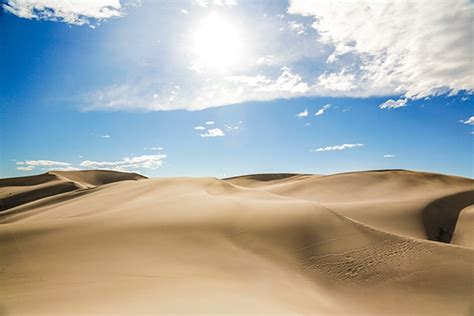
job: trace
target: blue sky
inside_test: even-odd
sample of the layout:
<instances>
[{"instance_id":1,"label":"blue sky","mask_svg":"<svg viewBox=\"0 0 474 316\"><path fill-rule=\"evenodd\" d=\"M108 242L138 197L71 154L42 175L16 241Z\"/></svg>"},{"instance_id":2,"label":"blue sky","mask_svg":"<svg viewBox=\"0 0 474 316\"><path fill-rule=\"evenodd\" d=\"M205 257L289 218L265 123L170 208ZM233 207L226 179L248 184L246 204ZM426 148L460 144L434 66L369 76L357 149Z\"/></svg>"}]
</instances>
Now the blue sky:
<instances>
[{"instance_id":1,"label":"blue sky","mask_svg":"<svg viewBox=\"0 0 474 316\"><path fill-rule=\"evenodd\" d=\"M11 0L2 5L0 17L0 177L37 174L52 169L81 169L100 168L139 172L151 176L230 176L239 174L269 172L295 172L323 174L355 170L397 168L431 171L473 177L473 124L472 27L473 3L457 0L447 6L445 1L408 5L404 2L385 3L366 1L364 11L358 1L344 3L310 0L276 1L202 0L198 1L70 1L68 7L61 1Z\"/></svg>"}]
</instances>

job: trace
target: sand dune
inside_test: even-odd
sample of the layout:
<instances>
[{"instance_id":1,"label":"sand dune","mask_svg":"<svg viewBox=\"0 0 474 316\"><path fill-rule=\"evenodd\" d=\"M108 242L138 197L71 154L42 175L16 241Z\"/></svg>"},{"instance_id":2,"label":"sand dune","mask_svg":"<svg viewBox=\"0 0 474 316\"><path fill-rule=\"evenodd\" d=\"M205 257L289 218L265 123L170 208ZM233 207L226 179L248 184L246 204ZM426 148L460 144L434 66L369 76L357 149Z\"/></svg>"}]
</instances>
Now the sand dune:
<instances>
[{"instance_id":1,"label":"sand dune","mask_svg":"<svg viewBox=\"0 0 474 316\"><path fill-rule=\"evenodd\" d=\"M53 171L36 176L0 179L0 212L8 209L37 200L62 193L83 189L87 189L109 183L128 180L140 180L146 178L142 176L134 173L127 173L111 171L97 170L91 170L89 171Z\"/></svg>"},{"instance_id":2,"label":"sand dune","mask_svg":"<svg viewBox=\"0 0 474 316\"><path fill-rule=\"evenodd\" d=\"M294 176L285 181L270 181L266 182L250 179L248 175L241 178L227 179L232 183L244 186L251 187L284 196L317 202L343 215L383 230L412 237L450 242L458 215L463 208L474 203L474 188L473 181L469 179L430 173L424 173L401 170L382 171L358 172L325 176Z\"/></svg>"},{"instance_id":3,"label":"sand dune","mask_svg":"<svg viewBox=\"0 0 474 316\"><path fill-rule=\"evenodd\" d=\"M145 179L138 175L96 171L78 172L55 172L34 177L0 180L0 196L4 207L0 219L0 314L58 314L219 313L348 314L375 315L387 314L468 315L473 313L473 261L472 213L474 201L474 180L427 173L388 170L320 176L289 174L251 175L220 180L213 178L179 178ZM68 190L58 190L56 186L72 183Z\"/></svg>"}]
</instances>

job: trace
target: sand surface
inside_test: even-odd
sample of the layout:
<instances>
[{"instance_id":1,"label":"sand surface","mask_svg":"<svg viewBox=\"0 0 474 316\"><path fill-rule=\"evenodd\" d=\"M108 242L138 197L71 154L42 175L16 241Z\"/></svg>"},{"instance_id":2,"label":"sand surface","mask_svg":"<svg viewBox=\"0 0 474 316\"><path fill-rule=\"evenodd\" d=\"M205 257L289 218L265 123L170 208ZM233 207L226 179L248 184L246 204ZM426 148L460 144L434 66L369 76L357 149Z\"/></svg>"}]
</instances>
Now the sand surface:
<instances>
[{"instance_id":1,"label":"sand surface","mask_svg":"<svg viewBox=\"0 0 474 316\"><path fill-rule=\"evenodd\" d=\"M139 175L107 171L52 172L43 175L0 180L0 315L102 315L177 313L305 314L316 315L474 315L474 180L459 177L399 170L348 173L323 176L290 174L250 175L226 179L206 178L165 178L147 179Z\"/></svg>"}]
</instances>

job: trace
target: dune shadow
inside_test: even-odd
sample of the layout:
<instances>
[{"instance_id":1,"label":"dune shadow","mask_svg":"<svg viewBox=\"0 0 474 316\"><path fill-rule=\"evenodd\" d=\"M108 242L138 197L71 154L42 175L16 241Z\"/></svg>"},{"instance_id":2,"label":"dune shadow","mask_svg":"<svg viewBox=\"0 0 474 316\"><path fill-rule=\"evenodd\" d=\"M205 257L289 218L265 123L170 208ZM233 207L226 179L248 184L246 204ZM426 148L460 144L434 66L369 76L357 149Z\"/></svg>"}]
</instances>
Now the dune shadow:
<instances>
[{"instance_id":1,"label":"dune shadow","mask_svg":"<svg viewBox=\"0 0 474 316\"><path fill-rule=\"evenodd\" d=\"M470 190L446 196L429 203L422 211L422 217L423 223L428 240L449 243L451 242L458 218L461 210L470 205L474 204L474 190Z\"/></svg>"},{"instance_id":2,"label":"dune shadow","mask_svg":"<svg viewBox=\"0 0 474 316\"><path fill-rule=\"evenodd\" d=\"M221 180L231 180L236 179L243 178L251 180L264 181L262 182L269 181L280 180L300 175L304 175L306 174L288 173L270 173L268 174L252 174L239 176L224 178Z\"/></svg>"}]
</instances>

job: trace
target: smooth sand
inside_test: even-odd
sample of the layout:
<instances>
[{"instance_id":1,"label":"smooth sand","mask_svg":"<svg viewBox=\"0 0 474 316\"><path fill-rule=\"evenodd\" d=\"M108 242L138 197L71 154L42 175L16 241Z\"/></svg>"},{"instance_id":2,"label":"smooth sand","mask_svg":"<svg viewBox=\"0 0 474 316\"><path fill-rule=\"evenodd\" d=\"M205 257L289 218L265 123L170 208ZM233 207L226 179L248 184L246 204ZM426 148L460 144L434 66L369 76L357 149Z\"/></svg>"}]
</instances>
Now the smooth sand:
<instances>
[{"instance_id":1,"label":"smooth sand","mask_svg":"<svg viewBox=\"0 0 474 316\"><path fill-rule=\"evenodd\" d=\"M377 315L469 315L474 313L474 239L472 234L474 222L474 180L464 178L399 170L388 170L339 174L327 176L284 174L242 176L227 179L203 178L174 178L146 179L136 174L101 171L53 172L38 176L0 180L0 315L35 314L54 315L85 314L230 313Z\"/></svg>"}]
</instances>

